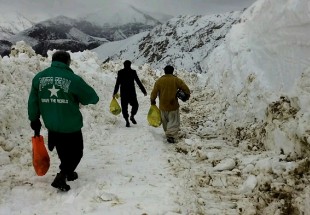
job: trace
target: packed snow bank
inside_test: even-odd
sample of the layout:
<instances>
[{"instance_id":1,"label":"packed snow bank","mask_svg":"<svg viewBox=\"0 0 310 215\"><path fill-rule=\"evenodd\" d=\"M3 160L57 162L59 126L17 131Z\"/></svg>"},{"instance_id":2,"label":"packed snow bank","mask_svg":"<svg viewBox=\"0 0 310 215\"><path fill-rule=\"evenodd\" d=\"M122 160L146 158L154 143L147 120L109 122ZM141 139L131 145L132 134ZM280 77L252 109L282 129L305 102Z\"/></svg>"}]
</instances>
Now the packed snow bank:
<instances>
[{"instance_id":1,"label":"packed snow bank","mask_svg":"<svg viewBox=\"0 0 310 215\"><path fill-rule=\"evenodd\" d=\"M171 169L167 160L170 154L167 150L167 145L163 144L162 130L148 126L146 116L149 106L149 98L138 93L140 104L140 108L136 118L138 124L127 129L121 115L115 116L109 112L109 104L112 98L116 74L124 65L112 63L100 65L96 54L92 52L71 53L71 68L96 90L100 98L99 103L95 105L81 106L84 122L83 132L84 146L84 156L77 170L80 179L70 183L71 189L68 193L61 193L50 185L59 169L59 161L56 151L50 152L51 164L49 171L45 176L39 177L35 174L32 164L31 136L33 135L27 116L27 102L32 79L38 72L50 66L53 51L48 52L48 58L33 54L31 47L22 42L18 42L15 47L10 57L0 58L0 170L0 214L42 214L42 207L46 214L102 214L102 212L110 214L176 214L184 208L191 210L185 203L183 189L178 185L182 183L182 179L178 179L171 174ZM43 126L41 132L47 144L47 130ZM26 195L33 198L25 198Z\"/></svg>"},{"instance_id":2,"label":"packed snow bank","mask_svg":"<svg viewBox=\"0 0 310 215\"><path fill-rule=\"evenodd\" d=\"M149 98L138 93L140 104L140 109L137 119L139 123L128 130L124 126L122 118L116 117L108 112L108 108L115 81L116 72L123 67L122 63L111 62L100 65L96 53L86 51L72 54L72 68L96 89L101 98L99 104L81 107L84 118L85 156L78 170L80 177L77 182L70 183L73 189L63 196L49 185L58 169L56 152L50 153L52 164L48 174L43 177L35 176L31 162L31 152L30 141L31 131L27 117L27 101L32 77L38 72L50 65L52 51L46 59L33 53L30 47L22 42L17 44L11 57L0 58L1 78L0 84L1 116L0 162L1 168L0 180L1 194L0 213L9 214L32 214L38 212L44 207L49 208L50 214L71 212L97 214L107 211L113 214L141 214L145 212L152 214L275 214L306 214L309 194L309 180L307 174L310 164L309 159L297 159L271 151L265 151L250 138L244 138L239 142L232 138L227 140L226 135L233 135L234 130L228 130L223 134L221 128L228 122L223 95L214 90L205 90L207 75L175 71L175 74L186 81L193 93L188 103L181 102L181 129L179 143L175 145L167 145L164 140L162 128L150 128L146 122L146 114L149 107ZM134 67L137 71L148 92L150 92L156 79L162 75L163 71L154 70L148 65ZM19 198L26 193L35 197L24 201ZM273 106L289 107L283 98L283 102ZM242 138L243 133L240 129L237 138ZM41 133L46 137L46 128ZM244 120L244 128L248 125ZM303 91L301 95L307 96ZM279 138L276 133L275 138Z\"/></svg>"},{"instance_id":3,"label":"packed snow bank","mask_svg":"<svg viewBox=\"0 0 310 215\"><path fill-rule=\"evenodd\" d=\"M222 122L222 129L237 130L236 135L240 141L251 138L256 139L258 145L282 153L289 154L293 156L308 156L310 151L310 132L309 115L310 93L309 89L310 77L310 45L308 37L310 30L309 2L305 0L294 1L288 0L259 0L245 11L239 24L234 25L227 36L227 40L210 55L203 64L208 73L208 79L206 83L207 91L212 92L222 97L222 107L226 122Z\"/></svg>"}]
</instances>

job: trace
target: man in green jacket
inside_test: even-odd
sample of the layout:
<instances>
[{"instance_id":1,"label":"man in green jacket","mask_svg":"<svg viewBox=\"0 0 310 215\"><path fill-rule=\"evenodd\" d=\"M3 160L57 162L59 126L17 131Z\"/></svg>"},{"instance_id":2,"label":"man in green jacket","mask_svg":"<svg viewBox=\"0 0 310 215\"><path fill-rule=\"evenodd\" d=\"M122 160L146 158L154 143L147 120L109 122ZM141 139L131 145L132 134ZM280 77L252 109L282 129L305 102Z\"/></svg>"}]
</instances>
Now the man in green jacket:
<instances>
[{"instance_id":1,"label":"man in green jacket","mask_svg":"<svg viewBox=\"0 0 310 215\"><path fill-rule=\"evenodd\" d=\"M45 126L48 130L48 147L51 152L55 146L60 162L60 171L55 178L51 185L63 191L67 191L71 188L65 181L72 181L78 178L78 175L75 171L83 155L83 138L81 130L83 126L83 120L82 115L79 109L79 105L95 104L100 100L94 89L90 86L79 76L72 71L69 66L71 61L70 54L65 51L56 51L52 57L52 62L50 67L38 73L32 80L32 85L28 101L28 117L31 123L30 124L36 136L39 136L41 127L40 117L41 115Z\"/></svg>"},{"instance_id":2,"label":"man in green jacket","mask_svg":"<svg viewBox=\"0 0 310 215\"><path fill-rule=\"evenodd\" d=\"M174 68L169 65L164 68L165 74L156 81L150 96L151 104L156 104L156 99L158 95L159 99L159 108L161 112L161 117L164 131L168 142L171 143L175 143L178 133L180 125L179 105L177 96L176 95L178 90L182 90L186 96L186 101L190 96L190 91L188 87L184 82L184 81L177 77L173 75Z\"/></svg>"}]
</instances>

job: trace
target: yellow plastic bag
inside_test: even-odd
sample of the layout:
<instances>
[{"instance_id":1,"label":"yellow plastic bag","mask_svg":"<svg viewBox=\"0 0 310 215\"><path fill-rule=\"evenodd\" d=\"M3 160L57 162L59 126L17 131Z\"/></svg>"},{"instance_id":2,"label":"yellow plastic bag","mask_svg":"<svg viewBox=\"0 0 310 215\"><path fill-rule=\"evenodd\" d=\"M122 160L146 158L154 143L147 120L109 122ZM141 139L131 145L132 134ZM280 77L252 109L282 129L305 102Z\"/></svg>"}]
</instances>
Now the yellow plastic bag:
<instances>
[{"instance_id":1,"label":"yellow plastic bag","mask_svg":"<svg viewBox=\"0 0 310 215\"><path fill-rule=\"evenodd\" d=\"M113 98L110 104L110 111L113 115L117 115L121 113L121 108L116 99L114 98Z\"/></svg>"},{"instance_id":2,"label":"yellow plastic bag","mask_svg":"<svg viewBox=\"0 0 310 215\"><path fill-rule=\"evenodd\" d=\"M147 118L149 125L153 126L154 127L158 127L160 126L162 122L161 119L161 115L160 111L156 105L151 105L151 106L148 113Z\"/></svg>"}]
</instances>

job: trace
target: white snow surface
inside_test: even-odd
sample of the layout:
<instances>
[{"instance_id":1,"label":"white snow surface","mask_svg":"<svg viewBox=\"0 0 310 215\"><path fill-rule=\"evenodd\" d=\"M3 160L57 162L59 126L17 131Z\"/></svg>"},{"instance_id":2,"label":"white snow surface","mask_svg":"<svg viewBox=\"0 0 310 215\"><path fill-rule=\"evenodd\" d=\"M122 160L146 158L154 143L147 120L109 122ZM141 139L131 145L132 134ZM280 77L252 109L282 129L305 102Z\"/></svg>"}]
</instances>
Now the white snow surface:
<instances>
[{"instance_id":1,"label":"white snow surface","mask_svg":"<svg viewBox=\"0 0 310 215\"><path fill-rule=\"evenodd\" d=\"M138 124L126 129L122 116L115 116L109 113L109 105L112 95L117 71L122 68L121 62L110 62L103 65L95 52L87 51L72 54L72 69L94 87L100 97L99 104L80 107L84 117L84 156L77 170L80 179L68 183L72 189L66 193L55 190L50 184L58 171L59 162L55 151L49 153L51 160L51 166L46 176L36 176L32 164L31 138L32 134L27 117L27 102L32 79L35 74L49 66L53 51L48 52L48 58L36 55L31 48L22 42L18 43L10 57L0 58L0 214L135 214L240 214L244 215L265 214L302 214L309 215L310 179L309 171L310 117L310 50L307 38L310 32L310 3L306 0L259 0L245 12L241 22L233 26L225 42L214 50L202 64L207 71L205 75L176 70L175 74L185 80L193 94L187 103L181 102L181 131L177 144L167 144L162 129L149 126L146 119L147 113L150 106L149 96L144 97L137 87L138 100L140 104L139 111L136 117ZM156 79L163 74L163 70L156 70L144 63L144 65L133 65L149 94ZM47 142L47 130L43 127L42 134Z\"/></svg>"}]
</instances>

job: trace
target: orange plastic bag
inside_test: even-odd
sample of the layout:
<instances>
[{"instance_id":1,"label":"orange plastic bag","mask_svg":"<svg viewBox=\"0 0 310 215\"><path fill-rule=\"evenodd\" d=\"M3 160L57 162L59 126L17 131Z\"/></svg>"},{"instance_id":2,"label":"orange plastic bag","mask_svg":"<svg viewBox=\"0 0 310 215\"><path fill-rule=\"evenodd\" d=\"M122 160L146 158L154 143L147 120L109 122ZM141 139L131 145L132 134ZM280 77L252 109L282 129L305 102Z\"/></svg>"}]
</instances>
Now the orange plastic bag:
<instances>
[{"instance_id":1,"label":"orange plastic bag","mask_svg":"<svg viewBox=\"0 0 310 215\"><path fill-rule=\"evenodd\" d=\"M48 154L47 150L45 146L43 137L41 134L40 136L36 136L32 137L32 142L33 160L33 164L35 171L38 176L42 176L46 174L50 166L50 158Z\"/></svg>"}]
</instances>

